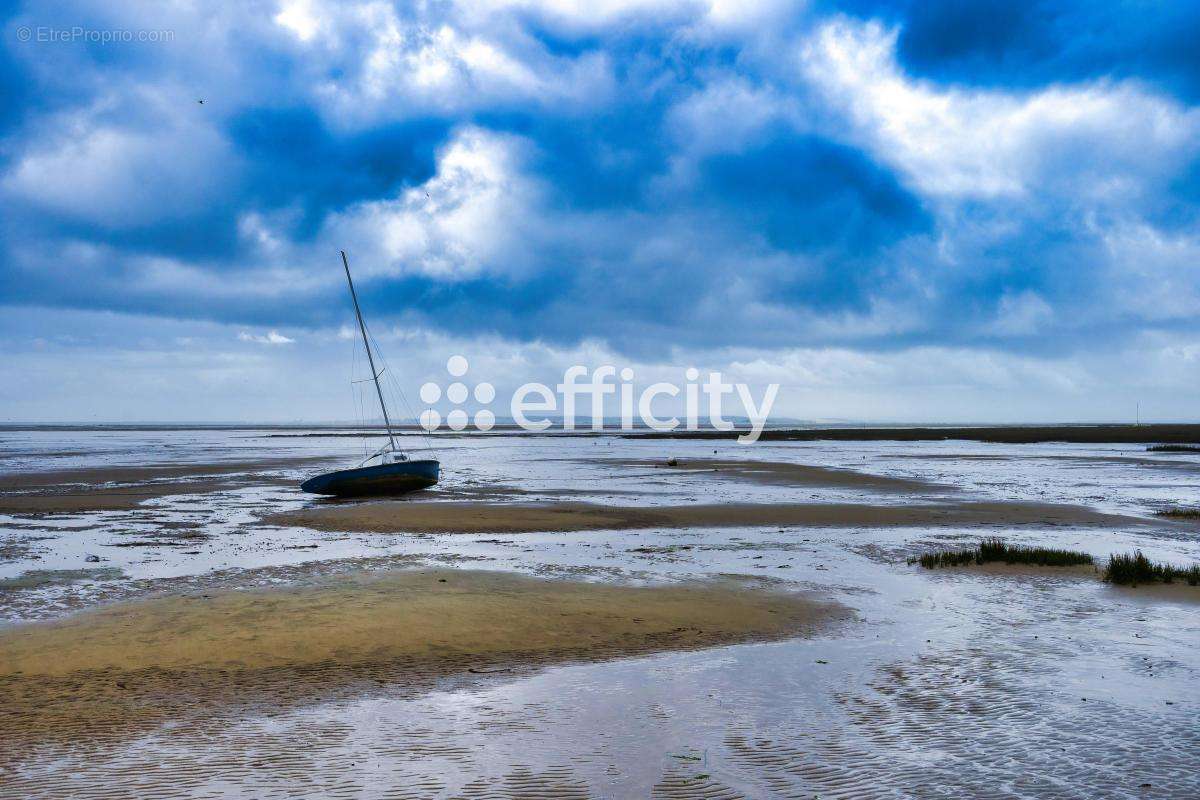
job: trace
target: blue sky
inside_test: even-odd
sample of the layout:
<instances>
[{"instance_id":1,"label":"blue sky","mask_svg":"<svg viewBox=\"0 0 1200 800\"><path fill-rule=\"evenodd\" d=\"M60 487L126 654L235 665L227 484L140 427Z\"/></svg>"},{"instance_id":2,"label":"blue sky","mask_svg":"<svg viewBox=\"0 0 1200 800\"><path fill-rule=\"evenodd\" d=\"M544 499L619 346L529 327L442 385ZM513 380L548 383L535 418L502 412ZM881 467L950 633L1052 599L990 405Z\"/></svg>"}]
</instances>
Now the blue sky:
<instances>
[{"instance_id":1,"label":"blue sky","mask_svg":"<svg viewBox=\"0 0 1200 800\"><path fill-rule=\"evenodd\" d=\"M781 383L776 413L811 419L993 421L1129 419L1138 401L1148 419L1200 418L1200 8L1193 3L758 2L641 0L388 3L287 0L226 4L74 2L9 6L0 52L0 421L348 419L349 310L336 251L349 250L371 326L409 387L443 376L448 354L467 354L478 377L504 387L528 380L553 381L566 364L618 363L659 378L693 365L755 384ZM116 30L134 41L87 40Z\"/></svg>"}]
</instances>

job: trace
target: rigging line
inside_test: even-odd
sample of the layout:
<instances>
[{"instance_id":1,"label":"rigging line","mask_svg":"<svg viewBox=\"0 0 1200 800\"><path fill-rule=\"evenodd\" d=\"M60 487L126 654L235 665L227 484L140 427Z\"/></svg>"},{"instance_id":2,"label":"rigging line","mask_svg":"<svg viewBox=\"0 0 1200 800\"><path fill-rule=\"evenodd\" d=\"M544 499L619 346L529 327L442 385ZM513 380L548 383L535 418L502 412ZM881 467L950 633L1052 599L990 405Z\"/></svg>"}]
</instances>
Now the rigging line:
<instances>
[{"instance_id":1,"label":"rigging line","mask_svg":"<svg viewBox=\"0 0 1200 800\"><path fill-rule=\"evenodd\" d=\"M355 377L358 373L358 359L357 342L351 339L350 343L352 356L351 361L351 369L349 377L349 386L351 393L356 425L357 429L362 427L362 411L361 392L356 383ZM357 449L361 455L365 446L361 438L357 443Z\"/></svg>"},{"instance_id":2,"label":"rigging line","mask_svg":"<svg viewBox=\"0 0 1200 800\"><path fill-rule=\"evenodd\" d=\"M368 330L355 301L356 317L364 338L351 335L352 363L352 371L350 376L351 390L354 398L358 431L366 435L358 437L358 451L364 462L377 455L381 451L373 451L371 444L371 425L366 408L369 403L367 396L369 392L359 384L374 382L380 401L388 443L392 450L400 451L395 444L383 399L383 393L379 383L379 378L387 369L386 365L376 372L371 356L370 344L367 339ZM366 370L371 377L362 379L355 378L362 370ZM359 345L363 347L366 357L366 364L358 350ZM372 342L378 350L378 343L372 338Z\"/></svg>"},{"instance_id":3,"label":"rigging line","mask_svg":"<svg viewBox=\"0 0 1200 800\"><path fill-rule=\"evenodd\" d=\"M389 377L396 386L396 389L405 408L416 424L416 431L424 448L436 458L440 458L440 450L435 446L436 438L420 424L420 420L413 408L397 377L393 375Z\"/></svg>"},{"instance_id":4,"label":"rigging line","mask_svg":"<svg viewBox=\"0 0 1200 800\"><path fill-rule=\"evenodd\" d=\"M374 363L381 365L378 369L373 372L373 377L370 379L375 382L379 395L383 394L382 384L379 383L379 378L389 372L384 354L380 348L376 338L364 321L361 323L363 331L365 347L372 348L368 351L374 353L375 359L372 363L372 369L374 370ZM394 440L392 445L395 447Z\"/></svg>"},{"instance_id":5,"label":"rigging line","mask_svg":"<svg viewBox=\"0 0 1200 800\"><path fill-rule=\"evenodd\" d=\"M355 403L355 409L357 416L357 428L360 433L365 433L369 432L366 408L367 404L367 391L353 380L355 375L367 367L357 348L362 345L356 336L351 339L352 359L353 367L351 388ZM371 441L367 436L359 436L357 444L357 450L362 460L370 459Z\"/></svg>"},{"instance_id":6,"label":"rigging line","mask_svg":"<svg viewBox=\"0 0 1200 800\"><path fill-rule=\"evenodd\" d=\"M412 408L395 372L389 372L387 376L387 384L390 392L393 396L405 410L409 418L414 418ZM425 451L433 451L419 426L416 431L421 440L421 445L418 449ZM369 334L377 352L383 353L374 334L369 332ZM381 354L381 359L385 358Z\"/></svg>"},{"instance_id":7,"label":"rigging line","mask_svg":"<svg viewBox=\"0 0 1200 800\"><path fill-rule=\"evenodd\" d=\"M356 350L352 348L348 381L352 402L352 407L357 415L357 391L354 382L354 378L357 371L357 354Z\"/></svg>"},{"instance_id":8,"label":"rigging line","mask_svg":"<svg viewBox=\"0 0 1200 800\"><path fill-rule=\"evenodd\" d=\"M398 397L408 416L416 425L416 432L422 443L423 449L433 454L435 458L439 457L438 451L433 447L430 435L424 428L415 414L399 381L394 372L389 371L387 381L394 395ZM374 347L374 351L379 357L380 363L385 365L383 370L387 369L386 357L375 336L368 326L367 334Z\"/></svg>"},{"instance_id":9,"label":"rigging line","mask_svg":"<svg viewBox=\"0 0 1200 800\"><path fill-rule=\"evenodd\" d=\"M348 265L348 260L344 250L340 252L355 310L356 316L365 347L367 359L370 365L389 441L394 452L397 449L390 422L388 412L375 368L367 332Z\"/></svg>"},{"instance_id":10,"label":"rigging line","mask_svg":"<svg viewBox=\"0 0 1200 800\"><path fill-rule=\"evenodd\" d=\"M360 319L361 326L364 334L364 347L370 347L376 358L371 363L373 370L376 361L380 366L371 379L375 384L378 393L383 396L383 389L378 379L386 374L386 381L391 382L383 384L389 386L395 383L394 374L390 371L384 354L377 339L365 321ZM388 429L389 442L394 452L403 453L404 449L397 445L391 431L390 423ZM406 400L401 392L401 399L407 404Z\"/></svg>"},{"instance_id":11,"label":"rigging line","mask_svg":"<svg viewBox=\"0 0 1200 800\"><path fill-rule=\"evenodd\" d=\"M394 375L389 377L395 391L408 413L416 422L416 427L415 431L421 442L422 449L427 451L438 457L438 451L433 445L432 437L424 428L414 413L405 393Z\"/></svg>"}]
</instances>

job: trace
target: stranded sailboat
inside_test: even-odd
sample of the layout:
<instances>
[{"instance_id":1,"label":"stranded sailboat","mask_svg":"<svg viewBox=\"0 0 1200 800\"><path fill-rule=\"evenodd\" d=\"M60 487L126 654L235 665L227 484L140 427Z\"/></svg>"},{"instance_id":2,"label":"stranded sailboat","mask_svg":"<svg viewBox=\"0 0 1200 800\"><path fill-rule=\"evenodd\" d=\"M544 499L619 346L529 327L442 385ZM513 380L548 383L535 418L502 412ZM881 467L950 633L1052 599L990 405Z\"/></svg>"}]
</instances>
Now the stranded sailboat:
<instances>
[{"instance_id":1,"label":"stranded sailboat","mask_svg":"<svg viewBox=\"0 0 1200 800\"><path fill-rule=\"evenodd\" d=\"M376 370L374 358L348 265L346 254L342 250L341 255L359 328L366 350L368 362L383 417L388 440L382 447L356 467L317 475L303 482L300 487L304 491L323 495L350 496L399 494L429 487L439 482L440 462L434 459L411 460L398 448L379 380L381 372Z\"/></svg>"}]
</instances>

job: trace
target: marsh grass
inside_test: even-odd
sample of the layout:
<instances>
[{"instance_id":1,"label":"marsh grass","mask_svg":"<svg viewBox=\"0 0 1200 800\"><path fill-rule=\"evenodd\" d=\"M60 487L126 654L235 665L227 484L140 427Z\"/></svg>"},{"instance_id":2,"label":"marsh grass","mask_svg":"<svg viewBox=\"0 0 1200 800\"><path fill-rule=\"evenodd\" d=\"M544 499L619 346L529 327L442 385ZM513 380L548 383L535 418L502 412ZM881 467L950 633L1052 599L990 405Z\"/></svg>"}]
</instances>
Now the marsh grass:
<instances>
[{"instance_id":1,"label":"marsh grass","mask_svg":"<svg viewBox=\"0 0 1200 800\"><path fill-rule=\"evenodd\" d=\"M1173 583L1178 580L1193 586L1200 586L1200 565L1194 565L1189 568L1177 567L1173 565L1151 562L1140 550L1130 554L1115 554L1111 556L1104 574L1104 580L1115 584L1136 586L1140 583Z\"/></svg>"},{"instance_id":2,"label":"marsh grass","mask_svg":"<svg viewBox=\"0 0 1200 800\"><path fill-rule=\"evenodd\" d=\"M951 567L977 563L978 553L977 549L967 551L942 551L923 554L916 558L908 559L908 564L919 563L923 568L931 569L942 567Z\"/></svg>"},{"instance_id":3,"label":"marsh grass","mask_svg":"<svg viewBox=\"0 0 1200 800\"><path fill-rule=\"evenodd\" d=\"M973 565L994 562L1057 567L1094 564L1091 554L1070 550L1006 544L1001 538L984 539L977 549L937 551L908 559L907 564L918 564L927 569ZM1140 550L1133 553L1111 555L1103 575L1104 580L1114 584L1134 586L1144 583L1186 583L1191 586L1200 586L1200 564L1187 567L1151 562Z\"/></svg>"},{"instance_id":4,"label":"marsh grass","mask_svg":"<svg viewBox=\"0 0 1200 800\"><path fill-rule=\"evenodd\" d=\"M929 569L995 562L1028 564L1042 566L1068 566L1094 564L1091 554L1070 550L1007 544L1000 538L984 539L976 550L942 551L926 554L908 560L909 564L918 563L923 567Z\"/></svg>"},{"instance_id":5,"label":"marsh grass","mask_svg":"<svg viewBox=\"0 0 1200 800\"><path fill-rule=\"evenodd\" d=\"M1155 512L1156 516L1178 519L1200 519L1200 508L1171 508Z\"/></svg>"},{"instance_id":6,"label":"marsh grass","mask_svg":"<svg viewBox=\"0 0 1200 800\"><path fill-rule=\"evenodd\" d=\"M1200 453L1200 445L1172 444L1156 445L1147 448L1147 452L1181 452L1188 453L1193 452Z\"/></svg>"}]
</instances>

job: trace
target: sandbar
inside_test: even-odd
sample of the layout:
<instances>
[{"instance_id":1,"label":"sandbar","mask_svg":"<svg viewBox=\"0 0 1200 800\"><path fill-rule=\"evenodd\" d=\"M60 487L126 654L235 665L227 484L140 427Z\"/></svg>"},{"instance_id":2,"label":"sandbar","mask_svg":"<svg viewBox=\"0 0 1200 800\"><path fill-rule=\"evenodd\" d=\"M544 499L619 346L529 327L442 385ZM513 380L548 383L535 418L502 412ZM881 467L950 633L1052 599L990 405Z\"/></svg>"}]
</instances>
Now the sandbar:
<instances>
[{"instance_id":1,"label":"sandbar","mask_svg":"<svg viewBox=\"0 0 1200 800\"><path fill-rule=\"evenodd\" d=\"M416 686L448 674L504 672L517 666L599 659L804 635L851 616L842 605L734 578L650 587L549 580L498 572L448 570L402 571L345 576L308 586L181 595L109 605L50 623L27 623L0 629L0 703L7 715L0 733L0 751L16 755L21 743L81 741L81 737L115 735L129 728L200 713L312 702L331 697L352 696L379 685Z\"/></svg>"},{"instance_id":2,"label":"sandbar","mask_svg":"<svg viewBox=\"0 0 1200 800\"><path fill-rule=\"evenodd\" d=\"M355 503L330 503L267 516L264 523L340 532L484 533L554 532L659 528L796 526L815 527L869 527L1007 525L1155 525L1153 521L1098 512L1078 505L994 502L965 502L941 504L870 505L828 503L786 504L703 504L660 506L617 506L572 502L544 503L428 502L410 500Z\"/></svg>"}]
</instances>

